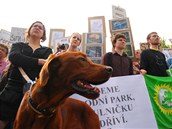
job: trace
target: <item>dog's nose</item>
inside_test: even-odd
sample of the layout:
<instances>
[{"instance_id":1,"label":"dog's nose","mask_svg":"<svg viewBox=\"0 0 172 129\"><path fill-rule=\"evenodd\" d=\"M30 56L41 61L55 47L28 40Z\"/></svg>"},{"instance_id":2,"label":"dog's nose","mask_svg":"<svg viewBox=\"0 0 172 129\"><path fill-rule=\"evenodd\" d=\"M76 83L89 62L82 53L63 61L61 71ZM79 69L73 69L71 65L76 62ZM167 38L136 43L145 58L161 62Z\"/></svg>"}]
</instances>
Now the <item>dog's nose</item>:
<instances>
[{"instance_id":1,"label":"dog's nose","mask_svg":"<svg viewBox=\"0 0 172 129\"><path fill-rule=\"evenodd\" d=\"M111 74L113 71L112 67L108 66L106 66L105 70L109 73Z\"/></svg>"}]
</instances>

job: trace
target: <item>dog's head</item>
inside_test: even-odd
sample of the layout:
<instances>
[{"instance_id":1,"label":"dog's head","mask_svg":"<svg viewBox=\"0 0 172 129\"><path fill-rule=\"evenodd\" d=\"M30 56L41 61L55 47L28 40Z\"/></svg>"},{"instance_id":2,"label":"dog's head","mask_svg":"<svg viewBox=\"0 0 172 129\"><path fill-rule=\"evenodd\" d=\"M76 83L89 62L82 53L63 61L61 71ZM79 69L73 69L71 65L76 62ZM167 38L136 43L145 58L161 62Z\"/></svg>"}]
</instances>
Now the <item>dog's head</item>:
<instances>
[{"instance_id":1,"label":"dog's head","mask_svg":"<svg viewBox=\"0 0 172 129\"><path fill-rule=\"evenodd\" d=\"M107 66L98 64L94 64L84 53L80 52L65 52L58 55L50 55L43 67L40 73L40 86L45 87L50 87L54 89L54 91L59 90L62 92L69 93L77 93L85 97L92 99L99 97L99 89L91 85L91 84L96 85L101 84L107 81L111 76L112 72L112 68Z\"/></svg>"}]
</instances>

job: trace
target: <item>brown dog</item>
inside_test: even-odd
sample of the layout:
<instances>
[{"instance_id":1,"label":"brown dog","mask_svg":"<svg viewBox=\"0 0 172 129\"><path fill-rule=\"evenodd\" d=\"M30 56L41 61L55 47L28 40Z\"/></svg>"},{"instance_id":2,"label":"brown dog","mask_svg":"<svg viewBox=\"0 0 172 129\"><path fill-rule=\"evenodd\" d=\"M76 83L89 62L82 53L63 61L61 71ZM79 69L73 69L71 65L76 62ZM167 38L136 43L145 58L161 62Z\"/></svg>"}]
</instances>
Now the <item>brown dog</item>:
<instances>
[{"instance_id":1,"label":"brown dog","mask_svg":"<svg viewBox=\"0 0 172 129\"><path fill-rule=\"evenodd\" d=\"M110 78L112 71L110 67L102 65L92 63L90 59L86 57L85 53L79 52L65 52L58 55L50 55L47 61L44 65L40 73L40 77L29 92L26 93L22 101L17 114L14 124L14 129L100 129L99 120L97 114L93 111L91 107L85 103L68 97L73 94L76 93L88 98L92 99L96 99L99 95L99 89L90 85L91 84L100 84L106 82Z\"/></svg>"}]
</instances>

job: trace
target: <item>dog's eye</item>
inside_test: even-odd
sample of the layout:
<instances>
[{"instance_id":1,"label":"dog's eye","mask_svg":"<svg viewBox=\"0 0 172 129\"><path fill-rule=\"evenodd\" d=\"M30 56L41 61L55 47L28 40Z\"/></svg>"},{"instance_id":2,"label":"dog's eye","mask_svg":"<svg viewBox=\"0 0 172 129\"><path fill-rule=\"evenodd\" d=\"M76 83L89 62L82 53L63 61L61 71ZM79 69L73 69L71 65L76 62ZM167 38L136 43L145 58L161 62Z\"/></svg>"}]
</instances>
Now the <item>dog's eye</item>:
<instances>
[{"instance_id":1,"label":"dog's eye","mask_svg":"<svg viewBox=\"0 0 172 129\"><path fill-rule=\"evenodd\" d=\"M85 58L79 58L79 60L83 61L87 61L86 60Z\"/></svg>"}]
</instances>

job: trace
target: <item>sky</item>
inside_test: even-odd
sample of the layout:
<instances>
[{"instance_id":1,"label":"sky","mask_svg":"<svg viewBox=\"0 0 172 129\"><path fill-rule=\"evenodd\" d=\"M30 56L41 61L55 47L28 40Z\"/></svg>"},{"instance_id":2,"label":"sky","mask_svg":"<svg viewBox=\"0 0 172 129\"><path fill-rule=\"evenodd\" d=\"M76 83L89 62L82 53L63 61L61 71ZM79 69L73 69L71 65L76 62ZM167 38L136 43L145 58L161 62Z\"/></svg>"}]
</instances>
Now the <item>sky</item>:
<instances>
[{"instance_id":1,"label":"sky","mask_svg":"<svg viewBox=\"0 0 172 129\"><path fill-rule=\"evenodd\" d=\"M169 39L172 38L172 21L171 14L172 0L3 0L1 2L0 13L1 11L0 25L0 29L5 29L3 30L11 31L11 27L15 27L28 28L33 22L38 21L42 21L45 25L47 32L47 37L49 37L49 29L66 29L65 36L70 36L73 32L86 33L88 32L88 17L101 16L105 16L106 30L107 35L106 40L106 50L111 51L110 35L109 28L109 22L112 18L112 5L118 6L125 9L127 16L129 19L133 37L135 49L139 49L139 42L146 42L146 38L147 34L153 31L157 31L160 37L166 39L166 43L170 45ZM47 45L48 42L48 38L44 44Z\"/></svg>"}]
</instances>

